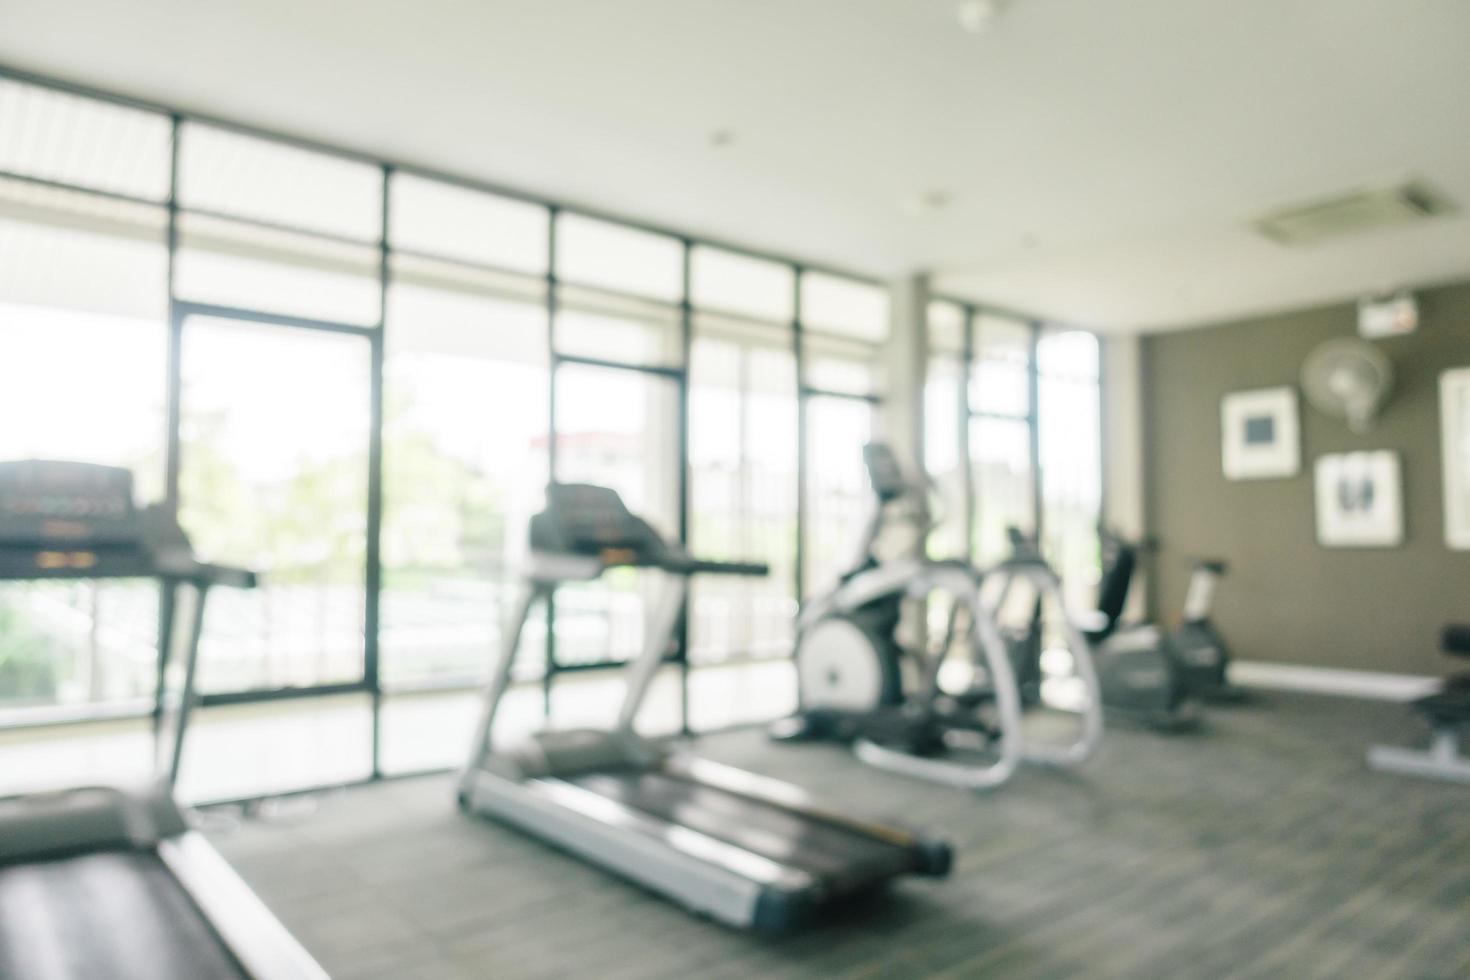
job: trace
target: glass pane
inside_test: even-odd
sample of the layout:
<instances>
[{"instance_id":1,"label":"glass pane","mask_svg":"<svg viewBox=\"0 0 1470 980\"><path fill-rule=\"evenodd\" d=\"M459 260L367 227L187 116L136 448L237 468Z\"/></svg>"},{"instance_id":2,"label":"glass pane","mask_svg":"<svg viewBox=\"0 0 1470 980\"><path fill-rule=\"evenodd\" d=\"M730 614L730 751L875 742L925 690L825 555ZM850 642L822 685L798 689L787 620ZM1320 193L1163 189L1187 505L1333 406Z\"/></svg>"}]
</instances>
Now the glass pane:
<instances>
[{"instance_id":1,"label":"glass pane","mask_svg":"<svg viewBox=\"0 0 1470 980\"><path fill-rule=\"evenodd\" d=\"M0 178L0 303L37 307L54 307L163 321L167 314L166 209L159 207L106 200L78 192L39 187Z\"/></svg>"},{"instance_id":2,"label":"glass pane","mask_svg":"<svg viewBox=\"0 0 1470 980\"><path fill-rule=\"evenodd\" d=\"M168 195L171 148L171 122L167 116L0 78L0 170L163 202Z\"/></svg>"},{"instance_id":3,"label":"glass pane","mask_svg":"<svg viewBox=\"0 0 1470 980\"><path fill-rule=\"evenodd\" d=\"M1031 328L1022 322L982 314L976 321L975 358L970 381L970 407L975 412L1021 416L1028 414L1030 408L1028 371L1030 366Z\"/></svg>"},{"instance_id":4,"label":"glass pane","mask_svg":"<svg viewBox=\"0 0 1470 980\"><path fill-rule=\"evenodd\" d=\"M1023 420L984 418L972 418L969 431L969 452L975 498L974 539L972 543L972 558L979 564L986 565L1005 559L1011 552L1007 531L1013 525L1028 533L1033 532L1035 527L1029 424Z\"/></svg>"},{"instance_id":5,"label":"glass pane","mask_svg":"<svg viewBox=\"0 0 1470 980\"><path fill-rule=\"evenodd\" d=\"M135 488L141 504L163 497L166 428L165 416L167 332L163 324L134 318L0 303L0 417L27 423L0 425L0 459L47 458L85 461L127 467L134 472ZM57 398L57 385L63 380L68 390L85 394L81 399Z\"/></svg>"},{"instance_id":6,"label":"glass pane","mask_svg":"<svg viewBox=\"0 0 1470 980\"><path fill-rule=\"evenodd\" d=\"M678 385L666 378L632 371L565 364L556 371L556 479L565 482L584 482L615 488L631 511L648 520L664 537L677 538L678 416ZM659 594L666 584L657 575L616 568L594 583L567 586L557 590L555 626L556 656L561 663L586 663L625 659L640 650Z\"/></svg>"},{"instance_id":7,"label":"glass pane","mask_svg":"<svg viewBox=\"0 0 1470 980\"><path fill-rule=\"evenodd\" d=\"M500 641L501 625L516 592L518 559L525 551L529 517L538 507L547 479L549 376L544 307L397 283L390 289L384 404L384 521L382 535L384 586L381 601L382 677L386 686L477 681L485 677Z\"/></svg>"},{"instance_id":8,"label":"glass pane","mask_svg":"<svg viewBox=\"0 0 1470 980\"><path fill-rule=\"evenodd\" d=\"M430 179L398 173L391 178L389 237L393 247L489 266L539 274L546 272L550 216L545 207L505 198Z\"/></svg>"},{"instance_id":9,"label":"glass pane","mask_svg":"<svg viewBox=\"0 0 1470 980\"><path fill-rule=\"evenodd\" d=\"M691 545L697 555L718 559L760 561L772 566L768 578L704 577L694 580L690 618L690 660L695 663L716 663L730 659L786 656L791 650L796 607L794 584L797 516L797 443L798 415L795 360L790 349L715 337L698 337L693 344L690 393Z\"/></svg>"},{"instance_id":10,"label":"glass pane","mask_svg":"<svg viewBox=\"0 0 1470 980\"><path fill-rule=\"evenodd\" d=\"M938 357L930 359L925 388L925 467L938 488L942 508L941 519L928 537L928 551L936 557L958 557L966 555L966 490L964 433L961 418L964 411L964 376L962 363L954 357Z\"/></svg>"},{"instance_id":11,"label":"glass pane","mask_svg":"<svg viewBox=\"0 0 1470 980\"><path fill-rule=\"evenodd\" d=\"M268 795L363 780L371 776L372 703L366 694L203 709L193 712L180 773L178 796L187 804Z\"/></svg>"},{"instance_id":12,"label":"glass pane","mask_svg":"<svg viewBox=\"0 0 1470 980\"><path fill-rule=\"evenodd\" d=\"M861 451L871 438L872 406L858 400L814 397L807 400L807 519L805 523L805 594L809 596L827 591L855 560L857 542L864 520L874 505Z\"/></svg>"},{"instance_id":13,"label":"glass pane","mask_svg":"<svg viewBox=\"0 0 1470 980\"><path fill-rule=\"evenodd\" d=\"M961 353L965 348L966 313L964 308L954 303L946 301L933 301L928 305L927 312L928 346L932 352Z\"/></svg>"},{"instance_id":14,"label":"glass pane","mask_svg":"<svg viewBox=\"0 0 1470 980\"><path fill-rule=\"evenodd\" d=\"M14 219L0 221L0 419L0 460L31 458L81 460L132 469L139 504L163 498L167 389L166 262L159 208L114 202L9 182L0 184L0 199ZM0 709L27 706L138 702L145 711L153 694L157 654L157 586L151 582L90 582L8 583L0 586Z\"/></svg>"},{"instance_id":15,"label":"glass pane","mask_svg":"<svg viewBox=\"0 0 1470 980\"><path fill-rule=\"evenodd\" d=\"M789 323L793 318L794 271L791 267L705 246L695 246L691 256L692 301L696 307L730 312Z\"/></svg>"},{"instance_id":16,"label":"glass pane","mask_svg":"<svg viewBox=\"0 0 1470 980\"><path fill-rule=\"evenodd\" d=\"M482 693L479 689L391 694L384 699L381 716L380 743L380 762L384 773L399 774L463 766L482 707ZM543 692L540 684L520 684L512 687L501 702L497 713L493 738L502 742L512 741L540 728L543 723Z\"/></svg>"},{"instance_id":17,"label":"glass pane","mask_svg":"<svg viewBox=\"0 0 1470 980\"><path fill-rule=\"evenodd\" d=\"M180 220L180 250L176 256L175 289L181 299L246 309L365 326L375 325L380 318L379 252L371 247L340 244L308 236L255 228L234 222L185 214Z\"/></svg>"},{"instance_id":18,"label":"glass pane","mask_svg":"<svg viewBox=\"0 0 1470 980\"><path fill-rule=\"evenodd\" d=\"M614 669L561 675L552 691L550 726L556 728L580 728L609 729L615 724L626 686L626 671ZM636 731L647 736L672 735L681 729L682 695L681 670L674 666L661 668L651 685L635 724Z\"/></svg>"},{"instance_id":19,"label":"glass pane","mask_svg":"<svg viewBox=\"0 0 1470 980\"><path fill-rule=\"evenodd\" d=\"M0 795L55 788L59 785L140 785L152 776L154 761L154 745L149 718L131 718L99 724L71 725L50 728L26 728L0 731Z\"/></svg>"},{"instance_id":20,"label":"glass pane","mask_svg":"<svg viewBox=\"0 0 1470 980\"><path fill-rule=\"evenodd\" d=\"M1099 376L1099 344L1096 336L1086 331L1073 330L1060 332L1046 332L1039 338L1037 355L1039 371L1043 374L1081 380L1096 380Z\"/></svg>"},{"instance_id":21,"label":"glass pane","mask_svg":"<svg viewBox=\"0 0 1470 980\"><path fill-rule=\"evenodd\" d=\"M183 344L181 520L201 555L215 561L244 565L263 573L260 589L212 591L200 667L200 689L229 690L349 681L362 677L364 562L368 458L369 344L359 337L195 317L186 323Z\"/></svg>"},{"instance_id":22,"label":"glass pane","mask_svg":"<svg viewBox=\"0 0 1470 980\"><path fill-rule=\"evenodd\" d=\"M563 290L555 321L554 341L558 353L633 365L681 366L683 354L679 315L675 311L649 304L609 302L597 303L579 291Z\"/></svg>"},{"instance_id":23,"label":"glass pane","mask_svg":"<svg viewBox=\"0 0 1470 980\"><path fill-rule=\"evenodd\" d=\"M153 581L110 581L14 582L0 584L0 719L8 709L44 706L134 702L142 711L150 709L157 675L158 587Z\"/></svg>"},{"instance_id":24,"label":"glass pane","mask_svg":"<svg viewBox=\"0 0 1470 980\"><path fill-rule=\"evenodd\" d=\"M307 230L372 242L380 238L382 219L382 172L379 167L200 124L185 123L180 133L179 196L180 205Z\"/></svg>"},{"instance_id":25,"label":"glass pane","mask_svg":"<svg viewBox=\"0 0 1470 980\"><path fill-rule=\"evenodd\" d=\"M882 390L883 380L880 365L880 349L864 344L847 342L806 334L803 338L805 385L822 391L866 395L878 394Z\"/></svg>"},{"instance_id":26,"label":"glass pane","mask_svg":"<svg viewBox=\"0 0 1470 980\"><path fill-rule=\"evenodd\" d=\"M700 732L771 721L791 715L797 708L797 688L794 666L788 659L761 662L737 663L697 667L690 670L688 678L689 721L691 730Z\"/></svg>"},{"instance_id":27,"label":"glass pane","mask_svg":"<svg viewBox=\"0 0 1470 980\"><path fill-rule=\"evenodd\" d=\"M1039 344L1038 364L1057 373L1043 373L1039 380L1039 430L1046 553L1062 579L1067 599L1076 608L1087 608L1093 603L1100 572L1100 554L1097 530L1100 515L1102 484L1100 392L1096 377L1097 341L1091 334L1074 332L1045 336Z\"/></svg>"},{"instance_id":28,"label":"glass pane","mask_svg":"<svg viewBox=\"0 0 1470 980\"><path fill-rule=\"evenodd\" d=\"M889 331L889 300L887 291L879 286L820 273L805 273L802 278L802 322L806 328L844 335L871 342L880 342L887 338Z\"/></svg>"},{"instance_id":29,"label":"glass pane","mask_svg":"<svg viewBox=\"0 0 1470 980\"><path fill-rule=\"evenodd\" d=\"M564 212L557 217L556 259L558 276L570 283L601 287L673 302L683 297L683 245L676 239Z\"/></svg>"}]
</instances>

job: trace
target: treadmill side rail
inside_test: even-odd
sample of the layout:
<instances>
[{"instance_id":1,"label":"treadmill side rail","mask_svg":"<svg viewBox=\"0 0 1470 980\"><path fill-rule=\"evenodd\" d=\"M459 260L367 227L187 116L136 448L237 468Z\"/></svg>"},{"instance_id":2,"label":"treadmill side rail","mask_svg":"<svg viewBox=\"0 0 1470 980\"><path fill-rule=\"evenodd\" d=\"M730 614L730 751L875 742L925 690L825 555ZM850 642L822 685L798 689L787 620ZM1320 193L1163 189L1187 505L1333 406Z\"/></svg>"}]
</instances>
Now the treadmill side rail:
<instances>
[{"instance_id":1,"label":"treadmill side rail","mask_svg":"<svg viewBox=\"0 0 1470 980\"><path fill-rule=\"evenodd\" d=\"M204 915L205 919L252 980L329 980L327 973L277 920L250 888L198 832L190 831L158 843L158 854Z\"/></svg>"}]
</instances>

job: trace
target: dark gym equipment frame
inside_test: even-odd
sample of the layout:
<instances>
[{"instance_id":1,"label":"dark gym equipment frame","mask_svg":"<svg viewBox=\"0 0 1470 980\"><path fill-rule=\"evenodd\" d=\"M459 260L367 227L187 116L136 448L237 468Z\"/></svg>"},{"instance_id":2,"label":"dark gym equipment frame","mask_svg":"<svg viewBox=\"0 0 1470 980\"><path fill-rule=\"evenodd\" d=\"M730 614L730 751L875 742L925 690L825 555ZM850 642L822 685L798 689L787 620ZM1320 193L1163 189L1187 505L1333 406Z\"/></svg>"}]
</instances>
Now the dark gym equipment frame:
<instances>
[{"instance_id":1,"label":"dark gym equipment frame","mask_svg":"<svg viewBox=\"0 0 1470 980\"><path fill-rule=\"evenodd\" d=\"M98 198L166 209L168 312L165 491L169 507L179 506L182 343L188 318L203 317L354 336L369 344L370 380L363 668L360 680L294 687L201 693L197 708L361 694L370 698L372 722L371 771L366 781L382 780L380 719L384 698L400 692L381 685L379 625L382 574L381 531L383 516L383 403L387 297L392 254L423 257L481 271L512 273L523 281L542 280L548 337L549 467L556 474L557 371L563 363L634 372L674 382L678 390L677 467L678 541L687 544L689 491L689 356L696 314L705 312L789 330L797 375L797 526L794 544L794 598L802 599L808 518L807 417L811 398L837 398L881 404L882 396L825 390L805 384L805 336L818 332L802 324L803 275L814 272L882 288L881 280L700 235L683 232L585 206L554 201L488 181L383 158L229 120L104 91L0 64L0 78L166 117L172 126L167 197L155 199L0 170L0 178ZM226 219L235 224L376 249L379 304L376 322L363 325L180 299L174 289L180 214ZM382 174L380 229L372 241L282 223L181 205L179 198L179 134L189 122L374 167ZM670 301L574 282L566 283L589 295L630 300L676 314L681 356L678 366L638 364L558 353L554 344L562 281L556 271L558 215L571 214L677 240L682 249L682 286L679 299ZM544 208L548 230L546 271L542 276L393 247L390 243L389 200L394 173L407 174ZM693 305L691 290L691 255L697 245L786 266L793 272L793 319L786 324ZM103 708L97 710L26 711L26 717L0 723L0 728L34 728L149 715L145 712ZM554 603L549 603L543 686L546 711L557 674L623 668L622 660L584 664L560 664L555 657ZM688 734L687 605L671 660L682 672L681 728ZM1032 474L1040 520L1040 468L1036 453L1035 346L1038 323L1021 316L1032 327L1032 399L1028 418L1032 433ZM959 301L966 312L966 365L968 369L973 319L978 311L1017 316L1000 308ZM464 678L404 688L403 693L473 689L481 685ZM965 466L967 536L974 512L974 490L969 466ZM163 599L160 620L169 612Z\"/></svg>"}]
</instances>

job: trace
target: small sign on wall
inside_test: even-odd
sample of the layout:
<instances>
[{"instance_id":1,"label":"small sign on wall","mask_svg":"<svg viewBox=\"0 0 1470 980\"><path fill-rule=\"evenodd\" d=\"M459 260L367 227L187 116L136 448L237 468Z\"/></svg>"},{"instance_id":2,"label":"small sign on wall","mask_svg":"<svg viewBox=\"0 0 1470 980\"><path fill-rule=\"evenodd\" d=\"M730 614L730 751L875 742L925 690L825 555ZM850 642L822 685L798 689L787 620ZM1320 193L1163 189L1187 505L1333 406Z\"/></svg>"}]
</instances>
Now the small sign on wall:
<instances>
[{"instance_id":1,"label":"small sign on wall","mask_svg":"<svg viewBox=\"0 0 1470 980\"><path fill-rule=\"evenodd\" d=\"M1226 479L1237 480L1289 477L1296 475L1300 468L1300 440L1297 395L1293 387L1280 387L1239 392L1224 396L1221 407L1222 429L1222 465Z\"/></svg>"},{"instance_id":2,"label":"small sign on wall","mask_svg":"<svg viewBox=\"0 0 1470 980\"><path fill-rule=\"evenodd\" d=\"M1319 543L1326 547L1394 547L1402 544L1404 535L1400 459L1392 450L1323 455L1315 463L1316 522Z\"/></svg>"}]
</instances>

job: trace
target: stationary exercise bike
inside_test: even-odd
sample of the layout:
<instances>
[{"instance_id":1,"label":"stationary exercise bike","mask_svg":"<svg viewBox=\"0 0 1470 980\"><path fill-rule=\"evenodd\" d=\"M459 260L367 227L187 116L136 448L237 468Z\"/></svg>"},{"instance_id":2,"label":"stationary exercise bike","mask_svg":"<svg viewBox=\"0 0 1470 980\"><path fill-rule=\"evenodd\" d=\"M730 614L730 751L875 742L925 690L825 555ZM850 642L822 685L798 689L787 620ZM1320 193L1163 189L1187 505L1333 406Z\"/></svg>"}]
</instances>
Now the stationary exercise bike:
<instances>
[{"instance_id":1,"label":"stationary exercise bike","mask_svg":"<svg viewBox=\"0 0 1470 980\"><path fill-rule=\"evenodd\" d=\"M1181 622L1168 636L1176 658L1185 672L1186 685L1193 696L1215 704L1245 700L1245 694L1228 680L1230 654L1224 640L1214 626L1210 616L1215 592L1228 567L1222 559L1195 559L1187 589Z\"/></svg>"},{"instance_id":2,"label":"stationary exercise bike","mask_svg":"<svg viewBox=\"0 0 1470 980\"><path fill-rule=\"evenodd\" d=\"M1098 591L1097 624L1088 633L1098 657L1105 704L1167 724L1193 719L1195 703L1241 700L1240 692L1228 682L1229 651L1210 619L1213 598L1227 565L1217 559L1197 559L1192 568L1180 624L1170 632L1152 623L1128 623L1122 618L1142 550L1154 548L1153 541L1134 542L1105 527L1099 528L1104 568Z\"/></svg>"},{"instance_id":3,"label":"stationary exercise bike","mask_svg":"<svg viewBox=\"0 0 1470 980\"><path fill-rule=\"evenodd\" d=\"M1101 700L1086 640L1070 621L1060 624L1086 693L1078 734L1071 743L1032 744L1021 733L1021 713L1027 702L1017 675L1018 660L982 594L1010 594L1014 585L1025 584L1040 602L1049 598L1062 609L1060 585L1054 573L1038 555L1025 553L984 571L964 561L923 558L922 545L935 523L929 503L930 484L908 479L890 447L874 442L863 450L876 504L863 532L856 560L831 592L807 602L799 615L795 654L801 710L773 726L771 736L784 740L828 738L852 743L859 758L876 766L969 789L984 789L1007 781L1022 761L1061 766L1075 766L1091 755L1102 733ZM936 647L900 639L904 603L943 594L962 615L950 616L950 634ZM940 684L940 671L956 642L966 651L972 676L984 679L960 694L947 693ZM877 552L894 513L902 508L915 536L907 557L880 558Z\"/></svg>"}]
</instances>

